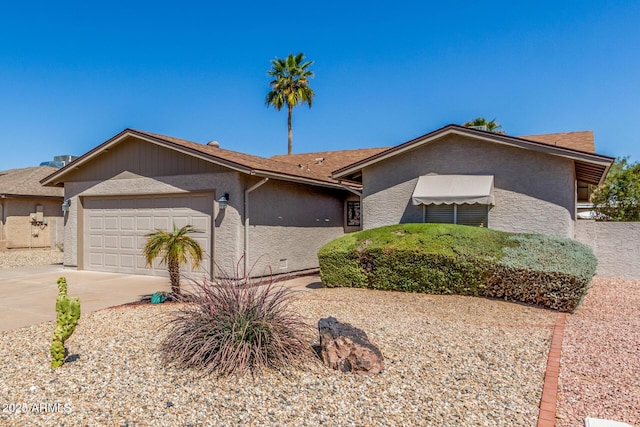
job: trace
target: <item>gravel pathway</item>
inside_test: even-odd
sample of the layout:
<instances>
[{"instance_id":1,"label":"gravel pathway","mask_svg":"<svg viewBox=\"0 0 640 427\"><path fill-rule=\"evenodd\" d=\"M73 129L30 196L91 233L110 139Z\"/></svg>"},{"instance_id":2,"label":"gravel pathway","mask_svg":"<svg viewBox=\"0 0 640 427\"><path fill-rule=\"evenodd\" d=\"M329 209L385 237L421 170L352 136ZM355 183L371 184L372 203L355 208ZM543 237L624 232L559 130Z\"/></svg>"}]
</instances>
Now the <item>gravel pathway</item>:
<instances>
[{"instance_id":1,"label":"gravel pathway","mask_svg":"<svg viewBox=\"0 0 640 427\"><path fill-rule=\"evenodd\" d=\"M193 373L162 368L156 348L163 335L160 314L181 308L177 305L117 307L85 315L66 345L75 359L54 372L49 367L49 348L52 322L1 333L0 338L0 425L129 425L197 426L204 425L283 426L380 426L384 425L441 426L535 426L555 312L494 300L456 296L435 296L354 289L321 289L296 296L295 306L314 326L319 318L331 315L365 330L384 354L386 370L376 376L361 376L330 371L311 359L304 369L292 369L287 372L265 372L255 377L199 378Z\"/></svg>"},{"instance_id":2,"label":"gravel pathway","mask_svg":"<svg viewBox=\"0 0 640 427\"><path fill-rule=\"evenodd\" d=\"M586 298L576 314L567 317L561 360L558 397L557 427L584 426L584 417L604 418L640 426L640 281L595 278Z\"/></svg>"},{"instance_id":3,"label":"gravel pathway","mask_svg":"<svg viewBox=\"0 0 640 427\"><path fill-rule=\"evenodd\" d=\"M63 253L57 250L11 250L9 251L0 251L0 269L7 268L12 268L26 266L43 265L54 264L63 262Z\"/></svg>"}]
</instances>

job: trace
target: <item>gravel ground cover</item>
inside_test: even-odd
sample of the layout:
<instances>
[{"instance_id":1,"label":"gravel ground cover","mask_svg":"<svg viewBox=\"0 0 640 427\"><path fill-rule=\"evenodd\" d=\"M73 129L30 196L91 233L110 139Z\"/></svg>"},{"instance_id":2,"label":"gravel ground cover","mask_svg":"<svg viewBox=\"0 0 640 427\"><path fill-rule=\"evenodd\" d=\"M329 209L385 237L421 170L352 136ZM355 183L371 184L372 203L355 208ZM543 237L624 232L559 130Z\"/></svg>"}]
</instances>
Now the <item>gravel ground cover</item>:
<instances>
[{"instance_id":1,"label":"gravel ground cover","mask_svg":"<svg viewBox=\"0 0 640 427\"><path fill-rule=\"evenodd\" d=\"M11 250L9 251L0 251L0 269L7 268L12 268L25 266L42 265L61 263L63 262L63 253L57 250Z\"/></svg>"},{"instance_id":2,"label":"gravel ground cover","mask_svg":"<svg viewBox=\"0 0 640 427\"><path fill-rule=\"evenodd\" d=\"M387 426L535 426L555 314L551 311L494 300L456 296L435 296L354 289L321 289L296 295L295 306L314 327L319 318L331 315L363 329L380 348L385 358L385 371L375 377L330 371L313 359L305 366L280 373L269 371L252 376L224 378L198 377L196 373L162 368L156 348L163 336L162 315L181 308L178 304L144 305L113 308L82 316L77 330L67 343L72 360L54 372L49 367L49 347L53 324L45 323L2 333L0 337L0 425L30 426L116 425L121 426L165 425L169 426L232 425L255 426Z\"/></svg>"},{"instance_id":3,"label":"gravel ground cover","mask_svg":"<svg viewBox=\"0 0 640 427\"><path fill-rule=\"evenodd\" d=\"M561 359L556 426L563 427L584 425L584 420L587 416L625 422L636 427L640 426L640 281L595 278L586 298L576 314L567 317Z\"/></svg>"}]
</instances>

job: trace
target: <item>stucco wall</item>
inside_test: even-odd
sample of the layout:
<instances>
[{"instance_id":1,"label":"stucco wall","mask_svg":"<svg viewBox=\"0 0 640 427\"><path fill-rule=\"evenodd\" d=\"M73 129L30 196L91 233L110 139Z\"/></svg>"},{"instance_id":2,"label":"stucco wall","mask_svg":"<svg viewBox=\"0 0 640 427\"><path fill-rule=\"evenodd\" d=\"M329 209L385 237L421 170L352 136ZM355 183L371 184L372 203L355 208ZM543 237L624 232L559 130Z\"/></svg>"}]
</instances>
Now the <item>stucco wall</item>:
<instances>
[{"instance_id":1,"label":"stucco wall","mask_svg":"<svg viewBox=\"0 0 640 427\"><path fill-rule=\"evenodd\" d=\"M217 202L214 207L214 237L215 259L227 270L233 263L227 260L239 260L242 255L242 218L241 213L243 209L242 189L238 173L221 169L215 173L156 177L134 177L124 178L120 175L106 181L70 182L65 182L65 198L71 199L71 207L65 218L65 241L64 264L68 266L78 266L78 242L81 237L77 234L81 226L80 219L82 215L81 198L85 196L97 196L167 194L181 194L192 191L214 191L217 198L222 193L227 192L234 195L230 197L229 207L223 211L219 211Z\"/></svg>"},{"instance_id":2,"label":"stucco wall","mask_svg":"<svg viewBox=\"0 0 640 427\"><path fill-rule=\"evenodd\" d=\"M476 140L461 136L451 135L412 151L394 157L363 169L363 228L367 229L399 223L422 222L422 207L411 205L411 196L419 176L431 173L450 174L494 175L495 203L489 213L489 228L506 231L553 234L567 237L574 237L575 177L573 161L542 153Z\"/></svg>"},{"instance_id":3,"label":"stucco wall","mask_svg":"<svg viewBox=\"0 0 640 427\"><path fill-rule=\"evenodd\" d=\"M285 273L318 267L317 252L322 245L345 234L344 219L344 206L345 192L275 180L270 180L250 194L250 236L249 263L253 268L252 274L257 275L268 274L270 266L274 274Z\"/></svg>"},{"instance_id":4,"label":"stucco wall","mask_svg":"<svg viewBox=\"0 0 640 427\"><path fill-rule=\"evenodd\" d=\"M7 198L3 200L2 219L2 234L3 246L10 249L15 248L47 248L54 247L60 237L58 230L62 214L61 209L62 199L14 198ZM41 205L43 209L43 214L47 224L33 224L31 214L36 212L36 205Z\"/></svg>"},{"instance_id":5,"label":"stucco wall","mask_svg":"<svg viewBox=\"0 0 640 427\"><path fill-rule=\"evenodd\" d=\"M598 259L597 275L605 277L617 277L631 279L640 279L640 222L599 222L588 220L577 220L575 228L575 239L591 247Z\"/></svg>"}]
</instances>

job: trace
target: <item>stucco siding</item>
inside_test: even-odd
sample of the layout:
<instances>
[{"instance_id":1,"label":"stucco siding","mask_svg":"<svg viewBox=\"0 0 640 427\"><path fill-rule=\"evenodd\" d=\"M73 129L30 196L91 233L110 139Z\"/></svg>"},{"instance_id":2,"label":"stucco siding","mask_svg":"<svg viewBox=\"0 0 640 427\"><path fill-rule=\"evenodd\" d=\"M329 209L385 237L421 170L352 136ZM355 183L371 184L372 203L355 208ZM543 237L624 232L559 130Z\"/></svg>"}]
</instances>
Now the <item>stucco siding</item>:
<instances>
[{"instance_id":1,"label":"stucco siding","mask_svg":"<svg viewBox=\"0 0 640 427\"><path fill-rule=\"evenodd\" d=\"M575 228L575 239L591 247L598 260L597 275L605 277L617 277L629 279L640 279L640 230L640 222L599 222L587 220L577 220Z\"/></svg>"},{"instance_id":2,"label":"stucco siding","mask_svg":"<svg viewBox=\"0 0 640 427\"><path fill-rule=\"evenodd\" d=\"M48 248L55 247L59 237L57 230L58 222L62 215L61 208L62 199L14 198L4 198L3 202L2 217L2 238L4 242L2 246L10 249L15 248ZM42 206L43 216L46 223L35 224L32 220L31 215L36 213L36 205Z\"/></svg>"},{"instance_id":3,"label":"stucco siding","mask_svg":"<svg viewBox=\"0 0 640 427\"><path fill-rule=\"evenodd\" d=\"M495 205L489 210L489 228L506 231L554 234L573 238L573 228L575 204L575 175L573 161L556 156L472 139L462 136L452 135L411 151L372 165L363 170L363 228L368 229L392 224L422 221L422 207L411 205L411 196L419 176L431 173L448 174L494 175Z\"/></svg>"},{"instance_id":4,"label":"stucco siding","mask_svg":"<svg viewBox=\"0 0 640 427\"><path fill-rule=\"evenodd\" d=\"M274 274L284 273L318 267L317 252L322 245L345 234L344 221L344 192L275 180L271 180L250 194L250 240L249 265L254 266L252 274L260 275L269 271L269 266Z\"/></svg>"}]
</instances>

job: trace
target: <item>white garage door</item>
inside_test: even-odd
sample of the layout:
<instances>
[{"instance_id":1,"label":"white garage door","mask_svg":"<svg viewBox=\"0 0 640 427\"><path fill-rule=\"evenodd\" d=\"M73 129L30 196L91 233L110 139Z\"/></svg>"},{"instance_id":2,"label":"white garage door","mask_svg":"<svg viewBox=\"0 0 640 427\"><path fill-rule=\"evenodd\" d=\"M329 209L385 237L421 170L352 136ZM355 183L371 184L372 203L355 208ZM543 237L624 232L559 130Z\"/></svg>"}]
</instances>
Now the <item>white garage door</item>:
<instances>
[{"instance_id":1,"label":"white garage door","mask_svg":"<svg viewBox=\"0 0 640 427\"><path fill-rule=\"evenodd\" d=\"M181 266L181 272L201 276L203 272L211 272L211 242L213 202L213 194L205 194L144 196L107 198L85 198L83 203L84 209L84 268L88 270L162 276L168 276L166 264L160 265L158 258L152 268L147 267L143 252L146 241L146 234L158 229L172 230L174 223L178 228L191 223L200 233L191 234L193 238L199 242L205 254L201 267L194 273L189 266Z\"/></svg>"}]
</instances>

